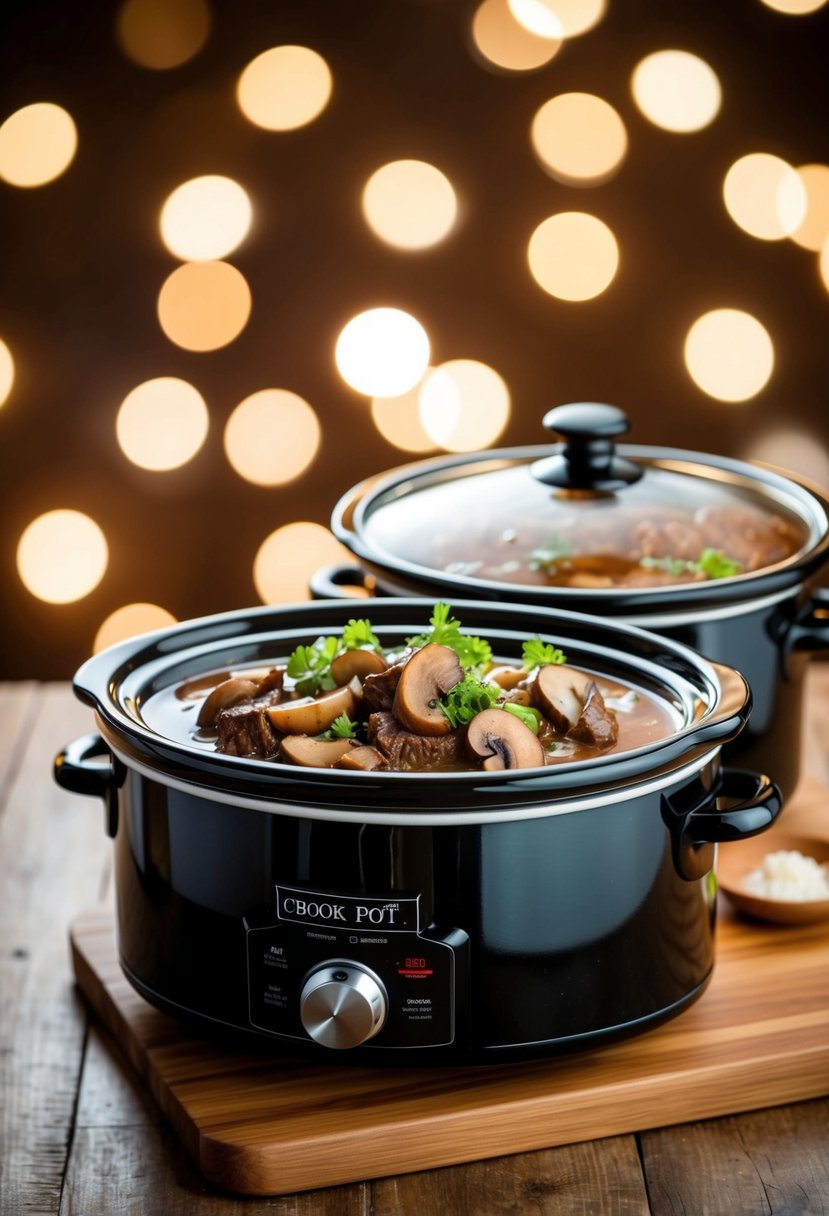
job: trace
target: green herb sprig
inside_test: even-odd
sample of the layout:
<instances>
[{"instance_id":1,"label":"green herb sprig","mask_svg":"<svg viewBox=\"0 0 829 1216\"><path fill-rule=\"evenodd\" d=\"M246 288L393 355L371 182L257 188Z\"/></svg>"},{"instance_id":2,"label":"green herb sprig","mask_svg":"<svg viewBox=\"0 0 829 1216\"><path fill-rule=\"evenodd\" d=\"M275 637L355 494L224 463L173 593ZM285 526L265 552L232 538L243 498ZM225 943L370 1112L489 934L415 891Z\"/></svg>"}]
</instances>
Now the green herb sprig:
<instances>
[{"instance_id":1,"label":"green herb sprig","mask_svg":"<svg viewBox=\"0 0 829 1216\"><path fill-rule=\"evenodd\" d=\"M560 665L566 663L566 656L563 651L552 643L544 643L539 636L524 641L522 649L522 660L524 669L529 672L540 666L544 666L549 664Z\"/></svg>"},{"instance_id":2,"label":"green herb sprig","mask_svg":"<svg viewBox=\"0 0 829 1216\"><path fill-rule=\"evenodd\" d=\"M728 557L723 551L708 547L704 549L696 561L668 557L656 558L647 556L640 559L640 566L645 569L660 570L676 577L684 573L696 574L703 573L711 580L739 575L743 568L740 562Z\"/></svg>"},{"instance_id":3,"label":"green herb sprig","mask_svg":"<svg viewBox=\"0 0 829 1216\"><path fill-rule=\"evenodd\" d=\"M501 695L501 690L495 685L481 681L473 673L467 673L461 681L455 685L438 701L438 705L450 722L453 729L468 723L478 714L492 707Z\"/></svg>"},{"instance_id":4,"label":"green herb sprig","mask_svg":"<svg viewBox=\"0 0 829 1216\"><path fill-rule=\"evenodd\" d=\"M461 633L461 624L459 620L451 616L452 609L448 603L439 602L434 607L430 620L430 631L407 638L407 644L412 647L420 647L430 643L437 643L451 648L457 653L461 666L466 669L484 670L492 661L492 651L489 643L480 638Z\"/></svg>"},{"instance_id":5,"label":"green herb sprig","mask_svg":"<svg viewBox=\"0 0 829 1216\"><path fill-rule=\"evenodd\" d=\"M384 653L382 645L378 637L373 631L371 623L367 618L355 619L351 618L347 623L343 631L341 642L341 649L345 651L360 649L370 649L381 655Z\"/></svg>"},{"instance_id":6,"label":"green herb sprig","mask_svg":"<svg viewBox=\"0 0 829 1216\"><path fill-rule=\"evenodd\" d=\"M347 713L343 713L334 719L330 727L318 737L323 740L346 739L352 739L356 737L357 724L351 720Z\"/></svg>"},{"instance_id":7,"label":"green herb sprig","mask_svg":"<svg viewBox=\"0 0 829 1216\"><path fill-rule=\"evenodd\" d=\"M331 664L340 650L340 640L336 637L320 636L310 646L302 645L297 646L288 659L286 670L287 675L296 682L296 691L303 696L314 696L321 692L332 690L336 685L330 671Z\"/></svg>"},{"instance_id":8,"label":"green herb sprig","mask_svg":"<svg viewBox=\"0 0 829 1216\"><path fill-rule=\"evenodd\" d=\"M531 707L508 701L503 704L503 709L517 717L536 734L539 733L542 717L539 711Z\"/></svg>"},{"instance_id":9,"label":"green herb sprig","mask_svg":"<svg viewBox=\"0 0 829 1216\"><path fill-rule=\"evenodd\" d=\"M360 649L371 649L382 655L383 648L368 619L352 618L347 623L340 636L320 636L309 646L299 645L289 657L286 669L288 676L296 681L296 690L301 696L312 696L333 689L336 685L330 673L331 664L338 655L346 651Z\"/></svg>"},{"instance_id":10,"label":"green herb sprig","mask_svg":"<svg viewBox=\"0 0 829 1216\"><path fill-rule=\"evenodd\" d=\"M572 552L572 544L569 539L556 537L546 545L541 546L531 551L529 560L530 568L535 571L543 570L549 573L554 573L559 562L571 556Z\"/></svg>"}]
</instances>

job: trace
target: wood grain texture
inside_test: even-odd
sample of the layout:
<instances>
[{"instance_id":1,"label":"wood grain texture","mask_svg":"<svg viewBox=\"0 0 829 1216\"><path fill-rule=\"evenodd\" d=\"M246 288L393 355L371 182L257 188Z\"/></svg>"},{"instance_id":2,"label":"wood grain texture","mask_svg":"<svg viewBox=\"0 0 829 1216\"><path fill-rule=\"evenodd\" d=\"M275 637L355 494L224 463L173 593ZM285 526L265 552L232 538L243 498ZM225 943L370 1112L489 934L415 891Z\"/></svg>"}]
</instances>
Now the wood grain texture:
<instances>
[{"instance_id":1,"label":"wood grain texture","mask_svg":"<svg viewBox=\"0 0 829 1216\"><path fill-rule=\"evenodd\" d=\"M397 1216L401 1212L461 1213L465 1216L514 1216L517 1212L543 1216L647 1216L650 1211L635 1140L629 1136L535 1152L380 1181L375 1184L373 1216Z\"/></svg>"},{"instance_id":2,"label":"wood grain texture","mask_svg":"<svg viewBox=\"0 0 829 1216\"><path fill-rule=\"evenodd\" d=\"M692 1213L697 1216L825 1216L829 1209L829 1103L826 1099L775 1111L765 1110L741 1117L687 1126L680 1130L647 1132L642 1137L642 1154L653 1216L674 1216L678 1213Z\"/></svg>"},{"instance_id":3,"label":"wood grain texture","mask_svg":"<svg viewBox=\"0 0 829 1216\"><path fill-rule=\"evenodd\" d=\"M9 758L9 781L1 787L0 840L0 1153L0 1214L14 1216L57 1213L71 1135L85 1033L85 1016L71 984L64 932L73 912L88 899L99 897L108 854L101 827L101 811L60 790L51 780L51 758L69 739L90 729L91 713L79 706L65 685L40 690L34 713L26 710L28 690L12 690L13 720L18 723L17 753Z\"/></svg>"},{"instance_id":4,"label":"wood grain texture","mask_svg":"<svg viewBox=\"0 0 829 1216\"><path fill-rule=\"evenodd\" d=\"M722 908L715 978L703 999L674 1021L641 1037L596 1052L509 1066L404 1070L317 1066L298 1060L228 1054L189 1034L144 1003L124 980L116 960L110 915L94 912L77 920L72 933L77 978L87 997L122 1044L204 1175L224 1189L253 1194L282 1193L572 1143L825 1095L829 1090L829 935L823 925L780 928L735 920ZM809 828L829 836L828 792L821 784L805 782L785 816L787 830Z\"/></svg>"}]
</instances>

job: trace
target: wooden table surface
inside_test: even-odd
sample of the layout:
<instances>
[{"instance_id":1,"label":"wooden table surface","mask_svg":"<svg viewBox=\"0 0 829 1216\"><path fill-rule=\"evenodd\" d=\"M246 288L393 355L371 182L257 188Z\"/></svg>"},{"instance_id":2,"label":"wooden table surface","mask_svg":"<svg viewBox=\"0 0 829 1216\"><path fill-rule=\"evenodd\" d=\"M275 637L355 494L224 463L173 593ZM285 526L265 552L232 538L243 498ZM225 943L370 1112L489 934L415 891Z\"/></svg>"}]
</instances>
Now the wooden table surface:
<instances>
[{"instance_id":1,"label":"wooden table surface","mask_svg":"<svg viewBox=\"0 0 829 1216\"><path fill-rule=\"evenodd\" d=\"M103 830L101 806L62 792L51 779L54 752L92 726L90 711L77 703L66 684L0 684L0 1216L94 1216L109 1212L140 1216L256 1216L267 1211L285 1216L442 1216L474 1216L529 1213L533 1216L808 1216L829 1213L829 1098L745 1114L353 1185L267 1199L242 1199L219 1194L206 1185L105 1032L90 1017L72 982L67 935L70 920L107 895L110 872L110 843ZM804 752L805 772L829 784L829 664L814 664L809 674Z\"/></svg>"}]
</instances>

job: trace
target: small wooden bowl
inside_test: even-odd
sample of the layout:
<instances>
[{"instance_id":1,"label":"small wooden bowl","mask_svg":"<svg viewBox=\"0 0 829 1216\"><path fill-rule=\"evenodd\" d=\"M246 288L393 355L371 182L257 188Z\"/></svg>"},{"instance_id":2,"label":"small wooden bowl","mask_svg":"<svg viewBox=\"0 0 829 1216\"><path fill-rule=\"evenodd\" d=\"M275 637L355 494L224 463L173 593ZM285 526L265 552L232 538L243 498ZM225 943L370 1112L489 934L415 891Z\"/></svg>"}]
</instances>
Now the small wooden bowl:
<instances>
[{"instance_id":1,"label":"small wooden bowl","mask_svg":"<svg viewBox=\"0 0 829 1216\"><path fill-rule=\"evenodd\" d=\"M743 841L720 845L718 850L717 877L719 887L739 911L754 918L785 924L803 924L829 919L829 899L796 901L766 898L749 892L742 885L745 878L750 872L760 867L767 854L782 850L795 851L815 859L820 865L829 862L829 841L810 837L784 835L772 832Z\"/></svg>"}]
</instances>

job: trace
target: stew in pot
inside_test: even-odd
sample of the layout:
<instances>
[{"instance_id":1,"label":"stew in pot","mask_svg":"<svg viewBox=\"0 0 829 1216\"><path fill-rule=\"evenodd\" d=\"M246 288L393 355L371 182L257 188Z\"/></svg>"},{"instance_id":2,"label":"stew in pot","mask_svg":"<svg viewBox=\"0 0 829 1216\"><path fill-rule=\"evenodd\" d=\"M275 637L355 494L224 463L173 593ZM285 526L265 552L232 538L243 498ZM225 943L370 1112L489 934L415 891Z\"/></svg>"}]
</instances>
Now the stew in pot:
<instances>
[{"instance_id":1,"label":"stew in pot","mask_svg":"<svg viewBox=\"0 0 829 1216\"><path fill-rule=\"evenodd\" d=\"M633 749L673 734L679 725L673 708L642 690L571 666L560 648L534 637L523 644L522 662L498 662L487 641L463 633L448 604L437 604L428 629L397 650L384 649L367 620L350 620L341 637L321 637L272 667L211 673L154 695L141 710L146 721L159 724L168 735L231 755L258 758L302 766L367 771L452 771L527 768L590 759L607 752Z\"/></svg>"},{"instance_id":2,"label":"stew in pot","mask_svg":"<svg viewBox=\"0 0 829 1216\"><path fill-rule=\"evenodd\" d=\"M752 573L786 561L801 549L806 537L802 523L784 509L756 501L734 489L652 471L648 478L618 494L570 490L552 492L527 476L525 466L518 465L452 481L435 481L396 497L391 492L368 512L362 526L373 552L397 556L415 565L454 576L535 586L557 586L590 589L656 587L721 579Z\"/></svg>"}]
</instances>

